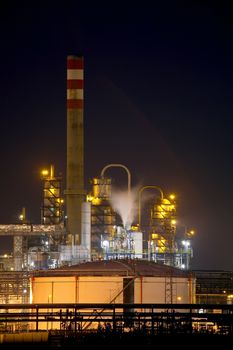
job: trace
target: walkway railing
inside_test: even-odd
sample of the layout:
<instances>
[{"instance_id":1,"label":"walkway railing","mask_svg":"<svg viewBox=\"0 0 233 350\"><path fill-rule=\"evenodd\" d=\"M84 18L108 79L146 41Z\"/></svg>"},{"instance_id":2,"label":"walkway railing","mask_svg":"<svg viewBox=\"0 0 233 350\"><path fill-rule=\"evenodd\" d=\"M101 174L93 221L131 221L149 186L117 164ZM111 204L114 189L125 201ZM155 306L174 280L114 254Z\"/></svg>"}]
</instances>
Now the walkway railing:
<instances>
[{"instance_id":1,"label":"walkway railing","mask_svg":"<svg viewBox=\"0 0 233 350\"><path fill-rule=\"evenodd\" d=\"M89 332L122 332L136 331L146 332L150 334L184 333L186 334L202 332L208 332L233 335L233 305L181 304L53 304L18 304L0 305L0 333L8 332L35 331L53 331L78 333Z\"/></svg>"}]
</instances>

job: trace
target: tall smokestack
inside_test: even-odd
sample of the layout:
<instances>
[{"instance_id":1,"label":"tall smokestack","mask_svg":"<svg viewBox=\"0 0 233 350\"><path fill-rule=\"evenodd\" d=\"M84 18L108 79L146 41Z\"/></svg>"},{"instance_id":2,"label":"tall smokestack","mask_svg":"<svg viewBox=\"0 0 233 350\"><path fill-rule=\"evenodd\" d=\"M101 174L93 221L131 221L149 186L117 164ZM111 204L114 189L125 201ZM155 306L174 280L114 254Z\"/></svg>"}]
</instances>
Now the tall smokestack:
<instances>
[{"instance_id":1,"label":"tall smokestack","mask_svg":"<svg viewBox=\"0 0 233 350\"><path fill-rule=\"evenodd\" d=\"M81 213L82 203L85 197L84 184L84 153L83 118L84 96L83 97L84 85L83 83L84 79L84 66L83 57L75 56L68 56L67 59L67 163L66 186L66 200L67 228L69 236L72 240L72 243L76 245L81 244Z\"/></svg>"}]
</instances>

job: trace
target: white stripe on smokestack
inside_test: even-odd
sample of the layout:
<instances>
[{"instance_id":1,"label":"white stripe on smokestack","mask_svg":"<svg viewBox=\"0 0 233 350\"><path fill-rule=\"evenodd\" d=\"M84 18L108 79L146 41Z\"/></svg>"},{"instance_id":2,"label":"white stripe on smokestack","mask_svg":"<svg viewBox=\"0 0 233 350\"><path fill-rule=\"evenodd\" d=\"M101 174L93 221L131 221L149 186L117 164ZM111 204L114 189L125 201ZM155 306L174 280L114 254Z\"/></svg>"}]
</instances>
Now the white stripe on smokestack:
<instances>
[{"instance_id":1,"label":"white stripe on smokestack","mask_svg":"<svg viewBox=\"0 0 233 350\"><path fill-rule=\"evenodd\" d=\"M75 99L79 100L83 100L83 90L79 89L67 89L67 100L71 100Z\"/></svg>"},{"instance_id":2,"label":"white stripe on smokestack","mask_svg":"<svg viewBox=\"0 0 233 350\"><path fill-rule=\"evenodd\" d=\"M72 238L72 243L76 245L81 243L81 212L82 204L85 200L84 181L84 147L83 124L83 115L84 97L83 88L84 84L83 82L84 72L83 57L73 56L68 56L67 59L67 161L66 192L65 190L66 198L67 224L67 229Z\"/></svg>"},{"instance_id":3,"label":"white stripe on smokestack","mask_svg":"<svg viewBox=\"0 0 233 350\"><path fill-rule=\"evenodd\" d=\"M84 76L83 71L83 69L68 69L67 74L67 80L73 80L77 79L79 80L83 80Z\"/></svg>"}]
</instances>

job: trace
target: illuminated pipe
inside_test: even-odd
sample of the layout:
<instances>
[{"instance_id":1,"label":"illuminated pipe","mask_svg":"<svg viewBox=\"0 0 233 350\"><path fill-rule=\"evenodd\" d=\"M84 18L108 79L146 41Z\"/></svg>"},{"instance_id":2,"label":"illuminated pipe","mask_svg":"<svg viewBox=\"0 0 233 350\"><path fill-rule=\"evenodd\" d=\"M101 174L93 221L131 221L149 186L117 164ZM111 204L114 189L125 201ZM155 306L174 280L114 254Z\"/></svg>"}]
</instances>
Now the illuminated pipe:
<instances>
[{"instance_id":1,"label":"illuminated pipe","mask_svg":"<svg viewBox=\"0 0 233 350\"><path fill-rule=\"evenodd\" d=\"M53 179L54 177L54 165L50 165L50 179Z\"/></svg>"}]
</instances>

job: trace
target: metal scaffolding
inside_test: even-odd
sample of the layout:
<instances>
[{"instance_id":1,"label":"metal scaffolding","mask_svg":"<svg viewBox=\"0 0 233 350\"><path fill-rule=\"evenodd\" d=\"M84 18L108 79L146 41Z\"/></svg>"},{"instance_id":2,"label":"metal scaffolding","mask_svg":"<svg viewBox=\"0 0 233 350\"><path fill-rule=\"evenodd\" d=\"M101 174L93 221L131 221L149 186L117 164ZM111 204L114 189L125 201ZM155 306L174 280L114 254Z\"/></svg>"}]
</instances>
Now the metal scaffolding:
<instances>
[{"instance_id":1,"label":"metal scaffolding","mask_svg":"<svg viewBox=\"0 0 233 350\"><path fill-rule=\"evenodd\" d=\"M14 261L6 268L2 262L1 269L1 274L0 278L1 288L0 294L2 302L7 304L9 300L17 300L20 304L29 301L29 282L28 275L29 271L28 260L28 242L33 238L46 236L58 241L62 241L65 234L65 229L63 225L43 225L21 224L14 225L0 225L0 236L13 236L13 255L9 258Z\"/></svg>"},{"instance_id":2,"label":"metal scaffolding","mask_svg":"<svg viewBox=\"0 0 233 350\"><path fill-rule=\"evenodd\" d=\"M46 170L42 170L43 192L43 199L41 219L42 223L46 225L52 225L61 223L63 219L63 198L61 198L62 189L61 188L62 178L60 177L54 176L54 168L51 164L50 171Z\"/></svg>"}]
</instances>

